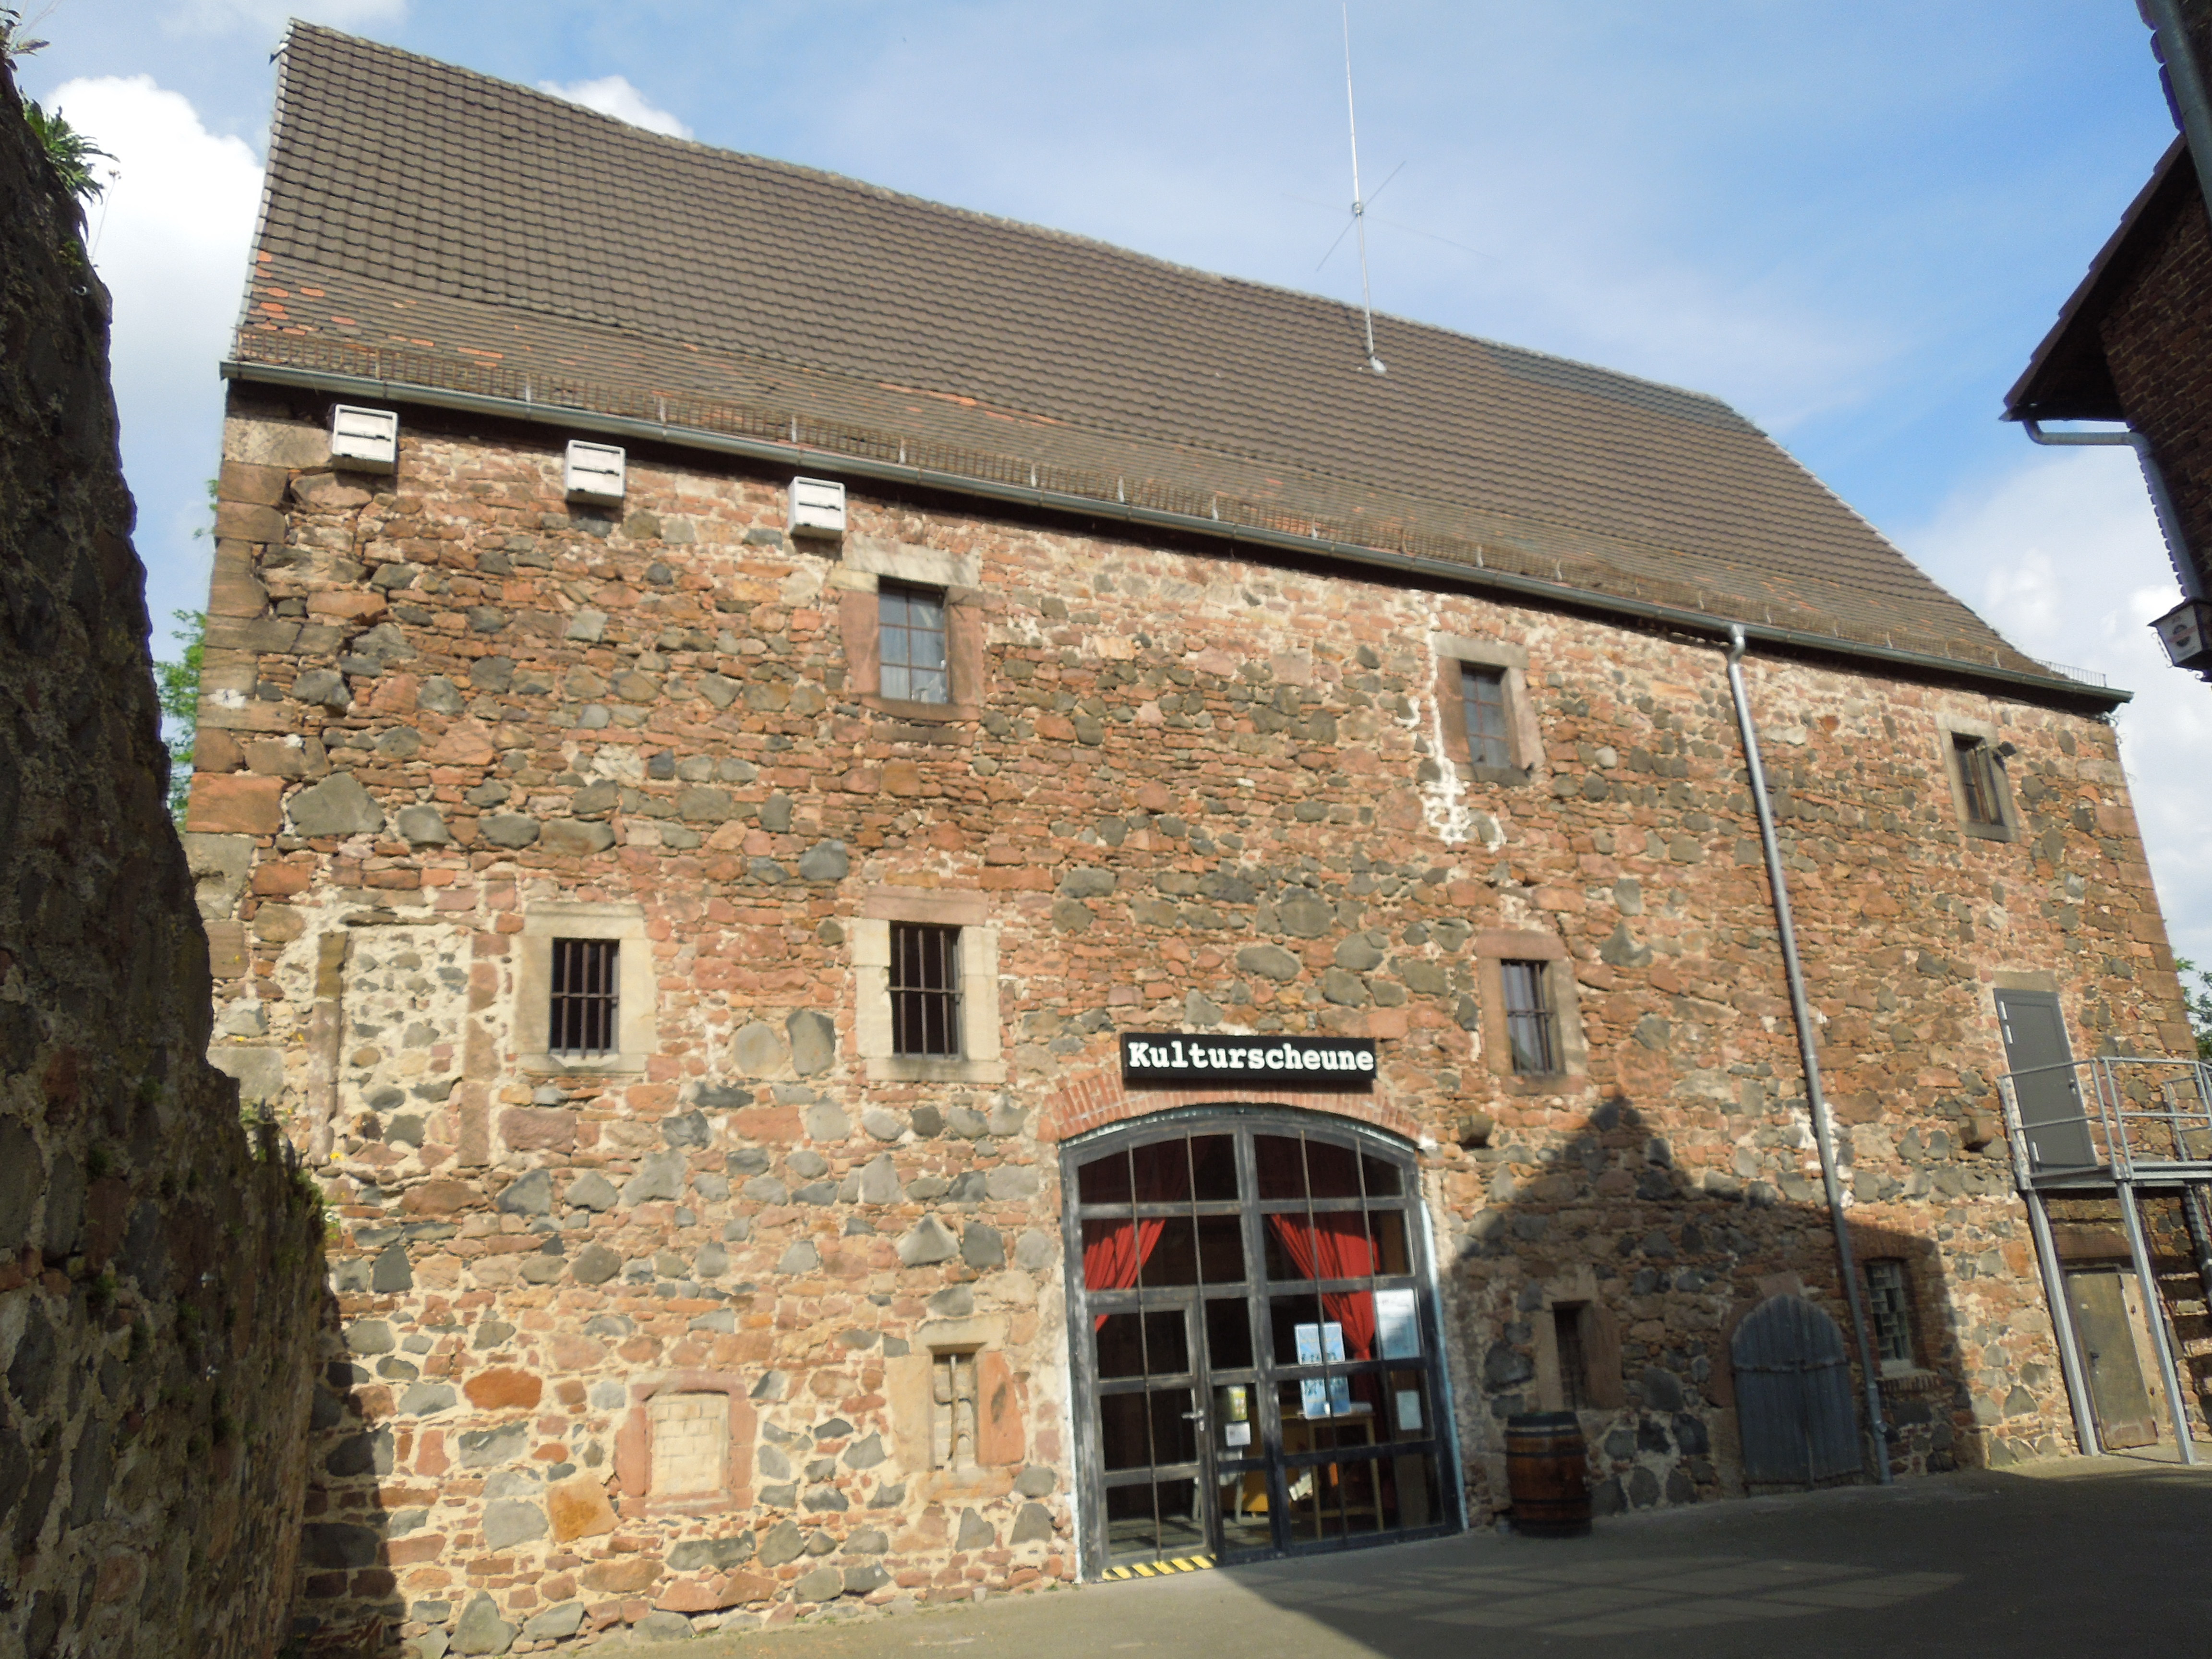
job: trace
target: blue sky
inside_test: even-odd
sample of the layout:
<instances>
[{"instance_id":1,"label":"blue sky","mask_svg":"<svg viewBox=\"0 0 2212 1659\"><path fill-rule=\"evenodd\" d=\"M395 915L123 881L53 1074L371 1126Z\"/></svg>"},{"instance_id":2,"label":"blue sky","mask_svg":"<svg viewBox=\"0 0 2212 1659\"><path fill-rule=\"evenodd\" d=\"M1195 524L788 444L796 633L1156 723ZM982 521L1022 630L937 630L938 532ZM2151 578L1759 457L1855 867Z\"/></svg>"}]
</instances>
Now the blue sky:
<instances>
[{"instance_id":1,"label":"blue sky","mask_svg":"<svg viewBox=\"0 0 2212 1659\"><path fill-rule=\"evenodd\" d=\"M1360 3L1351 9L1364 176L1376 198L1370 252L1377 308L1720 393L1773 433L1846 500L2031 653L2094 669L2142 694L2121 727L2166 913L2185 949L2212 961L2212 876L2197 847L2212 807L2212 690L2160 666L2145 622L2167 602L2156 533L2125 452L2042 453L1995 418L2001 398L2173 132L2130 0L1869 0L1820 7L1767 0ZM1162 3L623 3L323 0L304 15L510 80L562 86L629 118L975 209L1092 235L1182 263L1349 297L1358 283L1348 240L1318 270L1348 202L1340 15L1334 0ZM220 397L212 370L234 311L272 84L269 57L289 8L262 0L65 0L37 21L52 45L22 67L26 91L52 96L122 161L94 252L118 295L117 375L157 615L204 592L200 482L213 470Z\"/></svg>"}]
</instances>

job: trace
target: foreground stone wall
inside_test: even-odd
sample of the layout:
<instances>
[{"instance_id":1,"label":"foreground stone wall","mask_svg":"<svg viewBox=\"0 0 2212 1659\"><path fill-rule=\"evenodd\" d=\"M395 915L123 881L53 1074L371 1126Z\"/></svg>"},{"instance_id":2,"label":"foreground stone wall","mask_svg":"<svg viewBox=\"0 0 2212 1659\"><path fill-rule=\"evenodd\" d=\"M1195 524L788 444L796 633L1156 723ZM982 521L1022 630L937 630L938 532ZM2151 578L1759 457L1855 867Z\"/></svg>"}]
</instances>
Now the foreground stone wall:
<instances>
[{"instance_id":1,"label":"foreground stone wall","mask_svg":"<svg viewBox=\"0 0 2212 1659\"><path fill-rule=\"evenodd\" d=\"M280 1638L292 1591L315 1324L322 1304L319 1202L291 1173L272 1134L257 1153L239 1123L235 1087L204 1060L210 1019L206 945L166 799L167 755L158 738L145 611L106 374L106 295L83 261L75 205L52 180L0 70L0 1656L268 1655Z\"/></svg>"},{"instance_id":2,"label":"foreground stone wall","mask_svg":"<svg viewBox=\"0 0 2212 1659\"><path fill-rule=\"evenodd\" d=\"M556 441L409 410L396 478L332 470L318 403L243 387L233 393L191 842L219 980L218 1057L319 1157L344 1229L333 1273L351 1352L321 1395L302 1603L326 1640L476 1652L889 1606L1069 1577L1076 1562L1059 1146L1071 1134L1200 1097L1124 1095L1114 1048L1121 1030L1214 1028L1371 1036L1382 1053L1374 1097L1223 1094L1358 1115L1418 1147L1437 1255L1470 1506L1498 1502L1504 1414L1559 1402L1548 1310L1586 1302L1607 1319L1603 1395L1586 1415L1606 1506L1688 1502L1741 1489L1727 1338L1763 1296L1798 1289L1843 1319L1759 855L1719 654L1710 647L1492 603L857 491L843 548L787 538L782 478L634 451L625 511L568 507ZM2057 1450L2067 1410L2021 1213L1990 1130L2002 1059L1990 993L1999 972L2043 975L2063 995L2078 1042L2172 1046L2182 1012L2109 726L2075 713L1809 664L1751 663L1863 1248L1911 1264L1917 1368L1891 1382L1908 1471ZM952 1076L903 1079L870 1057L862 924L921 897L994 938L999 1052ZM632 917L653 1029L635 1066L599 1076L527 1065L532 930L562 903ZM975 641L971 712L939 724L872 700L839 617L880 575L946 570ZM1481 780L1443 757L1436 635L1522 645L1540 750L1524 781ZM1570 963L1585 1060L1563 1085L1512 1079L1486 1036L1483 963L1539 939ZM722 1495L688 1508L654 1500L653 1398L727 1396ZM2014 743L2014 840L1960 834L1938 720L1982 721ZM972 1467L933 1468L921 1355L958 1339L994 1367Z\"/></svg>"}]
</instances>

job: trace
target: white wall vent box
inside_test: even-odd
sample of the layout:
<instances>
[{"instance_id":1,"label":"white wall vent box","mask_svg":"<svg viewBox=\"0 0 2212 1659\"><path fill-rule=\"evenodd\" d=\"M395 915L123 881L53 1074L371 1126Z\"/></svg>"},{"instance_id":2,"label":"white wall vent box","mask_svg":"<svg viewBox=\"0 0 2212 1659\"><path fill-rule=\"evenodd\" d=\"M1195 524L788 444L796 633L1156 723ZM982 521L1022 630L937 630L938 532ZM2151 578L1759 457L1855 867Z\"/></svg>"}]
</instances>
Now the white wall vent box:
<instances>
[{"instance_id":1,"label":"white wall vent box","mask_svg":"<svg viewBox=\"0 0 2212 1659\"><path fill-rule=\"evenodd\" d=\"M847 529L846 488L842 483L803 477L793 477L790 486L789 527L792 533L800 535L842 536Z\"/></svg>"},{"instance_id":2,"label":"white wall vent box","mask_svg":"<svg viewBox=\"0 0 2212 1659\"><path fill-rule=\"evenodd\" d=\"M390 473L397 471L398 416L396 411L338 404L332 407L330 441L331 458L334 465L357 471Z\"/></svg>"},{"instance_id":3,"label":"white wall vent box","mask_svg":"<svg viewBox=\"0 0 2212 1659\"><path fill-rule=\"evenodd\" d=\"M564 475L565 495L572 501L617 504L624 498L626 453L623 447L572 440L567 446Z\"/></svg>"}]
</instances>

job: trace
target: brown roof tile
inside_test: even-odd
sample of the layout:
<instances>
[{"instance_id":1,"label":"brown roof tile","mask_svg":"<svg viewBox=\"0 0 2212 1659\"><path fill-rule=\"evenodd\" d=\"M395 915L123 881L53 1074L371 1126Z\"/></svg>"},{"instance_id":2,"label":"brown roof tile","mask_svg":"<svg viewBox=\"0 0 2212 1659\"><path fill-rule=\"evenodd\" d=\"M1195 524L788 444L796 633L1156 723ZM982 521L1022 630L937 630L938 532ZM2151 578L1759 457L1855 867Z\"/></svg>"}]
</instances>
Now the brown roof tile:
<instances>
[{"instance_id":1,"label":"brown roof tile","mask_svg":"<svg viewBox=\"0 0 2212 1659\"><path fill-rule=\"evenodd\" d=\"M647 133L552 97L317 27L294 25L283 52L265 205L237 358L480 390L720 430L817 432L830 444L958 458L947 470L1014 482L1027 467L1079 493L1184 503L1189 509L1553 579L1573 586L2027 672L2039 672L1748 422L1717 398L1383 315L1375 321L1386 376L1365 370L1358 313L1334 301L1181 268L1094 241L956 210L811 170Z\"/></svg>"}]
</instances>

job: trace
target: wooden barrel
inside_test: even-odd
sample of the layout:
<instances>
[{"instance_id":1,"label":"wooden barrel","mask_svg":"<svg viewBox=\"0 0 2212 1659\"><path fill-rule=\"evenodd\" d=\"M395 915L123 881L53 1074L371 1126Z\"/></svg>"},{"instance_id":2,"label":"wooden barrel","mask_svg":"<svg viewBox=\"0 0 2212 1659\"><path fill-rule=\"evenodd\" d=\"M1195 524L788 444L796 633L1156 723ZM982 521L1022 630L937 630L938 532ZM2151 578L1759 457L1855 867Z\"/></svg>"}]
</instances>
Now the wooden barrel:
<instances>
[{"instance_id":1,"label":"wooden barrel","mask_svg":"<svg viewBox=\"0 0 2212 1659\"><path fill-rule=\"evenodd\" d=\"M1514 1530L1539 1538L1582 1536L1590 1533L1592 1508L1586 1477L1586 1444L1577 1416L1571 1412L1516 1413L1506 1419L1506 1454Z\"/></svg>"}]
</instances>

